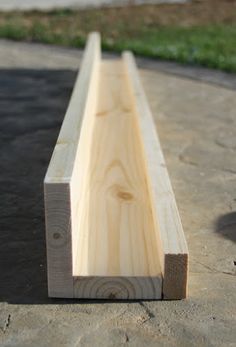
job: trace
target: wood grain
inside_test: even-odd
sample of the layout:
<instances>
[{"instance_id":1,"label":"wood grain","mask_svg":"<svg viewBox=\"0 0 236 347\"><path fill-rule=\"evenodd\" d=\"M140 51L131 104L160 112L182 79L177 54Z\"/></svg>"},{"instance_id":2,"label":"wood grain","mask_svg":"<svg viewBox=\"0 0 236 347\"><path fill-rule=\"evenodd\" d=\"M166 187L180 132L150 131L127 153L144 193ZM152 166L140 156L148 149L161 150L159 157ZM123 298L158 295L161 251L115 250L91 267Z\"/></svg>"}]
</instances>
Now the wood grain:
<instances>
[{"instance_id":1,"label":"wood grain","mask_svg":"<svg viewBox=\"0 0 236 347\"><path fill-rule=\"evenodd\" d=\"M126 277L114 276L86 276L82 277L74 277L74 298L92 299L97 298L95 299L126 300L149 299L161 299L160 294L162 290L162 281L160 277L124 276Z\"/></svg>"},{"instance_id":2,"label":"wood grain","mask_svg":"<svg viewBox=\"0 0 236 347\"><path fill-rule=\"evenodd\" d=\"M80 71L78 75L62 126L44 181L45 210L46 230L47 252L48 282L48 288L49 296L56 297L73 297L73 279L72 275L73 259L73 254L72 225L74 221L73 216L73 206L71 203L73 199L72 187L73 181L73 175L77 168L77 160L79 148L80 131L83 118L90 106L89 98L94 91L94 84L96 84L96 72L100 57L100 38L98 34L94 33L89 37Z\"/></svg>"},{"instance_id":3,"label":"wood grain","mask_svg":"<svg viewBox=\"0 0 236 347\"><path fill-rule=\"evenodd\" d=\"M96 81L96 71L99 65L101 52L100 49L100 36L96 33L91 33L89 36L80 70L77 77L69 104L65 116L59 135L44 181L46 183L70 183L76 163L76 157L80 140L82 126L82 122L85 118L85 114L87 113L87 109L91 107L93 100L90 99L92 87Z\"/></svg>"},{"instance_id":4,"label":"wood grain","mask_svg":"<svg viewBox=\"0 0 236 347\"><path fill-rule=\"evenodd\" d=\"M144 168L144 162L140 148L137 123L130 99L129 91L126 84L125 68L122 61L112 62L101 62L97 110L94 116L93 131L91 138L91 142L86 145L90 148L90 162L85 175L86 181L83 185L83 191L79 201L76 219L80 227L80 237L78 241L79 245L73 275L78 276L161 276L152 213Z\"/></svg>"},{"instance_id":5,"label":"wood grain","mask_svg":"<svg viewBox=\"0 0 236 347\"><path fill-rule=\"evenodd\" d=\"M48 292L50 297L66 297L70 298L73 297L72 259L71 227L70 191L68 183L56 184L45 184L45 209L46 231L47 255Z\"/></svg>"},{"instance_id":6,"label":"wood grain","mask_svg":"<svg viewBox=\"0 0 236 347\"><path fill-rule=\"evenodd\" d=\"M45 179L45 205L49 295L56 297L95 298L100 299L159 299L163 296L171 299L185 297L186 291L188 252L176 204L159 141L145 95L141 85L132 55L126 52L121 60L101 60L100 43L100 36L95 33L90 35L80 73L77 79L59 136Z\"/></svg>"},{"instance_id":7,"label":"wood grain","mask_svg":"<svg viewBox=\"0 0 236 347\"><path fill-rule=\"evenodd\" d=\"M146 166L150 196L152 201L153 213L155 220L155 227L159 253L162 269L164 275L163 286L163 296L167 299L178 299L185 298L187 294L188 260L188 250L180 218L175 198L170 181L169 176L163 154L153 119L137 70L132 53L126 52L122 55L127 69L127 74L131 91L142 138L143 149Z\"/></svg>"}]
</instances>

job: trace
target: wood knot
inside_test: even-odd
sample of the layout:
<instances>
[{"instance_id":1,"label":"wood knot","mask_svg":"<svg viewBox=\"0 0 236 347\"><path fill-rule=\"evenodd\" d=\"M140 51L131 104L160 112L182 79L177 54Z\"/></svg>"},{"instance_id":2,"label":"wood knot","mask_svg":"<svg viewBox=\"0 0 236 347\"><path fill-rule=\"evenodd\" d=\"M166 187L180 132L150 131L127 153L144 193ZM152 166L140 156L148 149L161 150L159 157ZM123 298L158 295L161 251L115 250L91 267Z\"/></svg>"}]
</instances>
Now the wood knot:
<instances>
[{"instance_id":1,"label":"wood knot","mask_svg":"<svg viewBox=\"0 0 236 347\"><path fill-rule=\"evenodd\" d=\"M133 195L131 193L124 191L118 191L117 194L118 198L120 198L120 199L128 201L133 199Z\"/></svg>"},{"instance_id":2,"label":"wood knot","mask_svg":"<svg viewBox=\"0 0 236 347\"><path fill-rule=\"evenodd\" d=\"M116 294L111 292L108 296L108 300L109 299L111 300L116 299Z\"/></svg>"},{"instance_id":3,"label":"wood knot","mask_svg":"<svg viewBox=\"0 0 236 347\"><path fill-rule=\"evenodd\" d=\"M97 112L96 115L98 117L103 117L107 115L108 113L108 112L106 109L105 111Z\"/></svg>"},{"instance_id":4,"label":"wood knot","mask_svg":"<svg viewBox=\"0 0 236 347\"><path fill-rule=\"evenodd\" d=\"M60 233L56 232L53 234L53 238L56 240L60 239L61 236Z\"/></svg>"}]
</instances>

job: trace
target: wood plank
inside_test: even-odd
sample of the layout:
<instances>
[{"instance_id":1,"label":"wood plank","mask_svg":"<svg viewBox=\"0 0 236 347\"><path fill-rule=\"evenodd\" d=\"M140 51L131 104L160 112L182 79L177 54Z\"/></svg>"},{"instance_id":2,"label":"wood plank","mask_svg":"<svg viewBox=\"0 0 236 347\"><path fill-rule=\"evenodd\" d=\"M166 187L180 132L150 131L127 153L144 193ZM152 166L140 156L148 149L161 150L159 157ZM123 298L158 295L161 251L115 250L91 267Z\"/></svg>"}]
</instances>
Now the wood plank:
<instances>
[{"instance_id":1,"label":"wood plank","mask_svg":"<svg viewBox=\"0 0 236 347\"><path fill-rule=\"evenodd\" d=\"M137 132L138 128L130 93L126 81L124 62L120 61L105 61L100 64L100 76L97 109L90 124L92 129L90 136L85 143L85 148L89 149L89 153L86 154L90 164L83 166L85 181L77 180L77 187L81 192L77 203L73 202L77 207L77 213L74 217L79 227L78 247L76 247L76 258L73 269L73 276L78 277L84 276L82 283L86 283L87 275L88 285L92 283L96 289L96 284L103 283L104 292L99 297L109 297L123 298L125 292L128 298L138 298L141 291L145 297L145 286L147 286L146 297L161 298L162 284L162 278L158 255L152 214L144 167L144 160L140 152L140 136ZM127 277L134 277L132 282L137 284L137 293L133 292L135 288L131 291ZM89 293L76 289L75 296L80 297L89 297ZM154 277L155 291L150 292L149 288L150 284L149 277ZM126 289L121 292L120 288L121 282ZM139 275L143 280L138 280Z\"/></svg>"},{"instance_id":2,"label":"wood plank","mask_svg":"<svg viewBox=\"0 0 236 347\"><path fill-rule=\"evenodd\" d=\"M144 160L140 152L140 137L137 133L137 121L130 102L130 97L126 82L124 65L122 61L108 62L101 62L98 103L92 126L93 130L89 141L85 144L86 148L90 148L89 158L90 162L85 174L86 180L83 184L83 191L79 199L78 212L75 218L80 226L80 234L79 245L73 275L126 276L160 276L160 269L151 208L144 167ZM82 184L78 180L77 186Z\"/></svg>"},{"instance_id":3,"label":"wood plank","mask_svg":"<svg viewBox=\"0 0 236 347\"><path fill-rule=\"evenodd\" d=\"M93 33L89 35L84 55L80 70L78 74L72 94L58 138L45 178L45 183L70 183L76 161L76 156L80 139L80 132L82 124L82 120L85 119L85 115L92 102L93 102L91 90L95 81L97 86L96 76L97 77L96 73L101 59L100 42L100 37L98 33Z\"/></svg>"},{"instance_id":4,"label":"wood plank","mask_svg":"<svg viewBox=\"0 0 236 347\"><path fill-rule=\"evenodd\" d=\"M87 45L83 61L81 66L81 70L77 78L66 114L44 181L45 203L46 234L47 248L48 282L49 296L56 297L73 297L72 257L72 219L73 209L71 206L71 187L73 174L76 170L75 164L79 146L80 132L82 120L87 111L90 107L90 97L94 90L94 84L96 84L96 73L100 57L100 38L98 34L94 33L90 35Z\"/></svg>"},{"instance_id":5,"label":"wood plank","mask_svg":"<svg viewBox=\"0 0 236 347\"><path fill-rule=\"evenodd\" d=\"M147 175L150 195L152 200L153 212L155 219L155 223L162 269L164 275L163 286L163 296L167 299L178 299L185 298L187 294L188 256L188 250L180 218L175 199L164 158L149 106L139 77L133 56L130 52L126 52L122 55L126 65L130 88L132 95L141 132L144 155L146 162Z\"/></svg>"},{"instance_id":6,"label":"wood plank","mask_svg":"<svg viewBox=\"0 0 236 347\"><path fill-rule=\"evenodd\" d=\"M80 73L77 79L58 139L45 179L45 205L49 295L55 297L95 298L106 299L160 299L163 295L167 298L183 298L186 294L188 252L174 196L150 110L141 85L132 55L126 52L121 60L101 61L100 38L97 33L90 35Z\"/></svg>"}]
</instances>

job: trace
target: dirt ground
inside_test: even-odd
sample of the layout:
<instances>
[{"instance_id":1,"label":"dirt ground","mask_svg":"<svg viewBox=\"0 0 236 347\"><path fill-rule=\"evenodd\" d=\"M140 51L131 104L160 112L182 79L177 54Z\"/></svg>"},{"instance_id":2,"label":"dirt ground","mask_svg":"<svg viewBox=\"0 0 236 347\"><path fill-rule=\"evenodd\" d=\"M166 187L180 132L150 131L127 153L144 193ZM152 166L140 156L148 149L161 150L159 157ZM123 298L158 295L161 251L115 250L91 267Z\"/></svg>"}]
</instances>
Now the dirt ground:
<instances>
[{"instance_id":1,"label":"dirt ground","mask_svg":"<svg viewBox=\"0 0 236 347\"><path fill-rule=\"evenodd\" d=\"M121 16L127 19L127 21L132 17L133 27L138 19L143 17L143 21L147 20L146 25L180 25L185 26L214 24L227 23L227 24L236 23L236 0L192 0L192 1L180 4L170 4L148 5L143 5L136 7L121 8L118 10ZM117 14L117 9L108 9L104 10L109 12L111 21L112 22Z\"/></svg>"},{"instance_id":2,"label":"dirt ground","mask_svg":"<svg viewBox=\"0 0 236 347\"><path fill-rule=\"evenodd\" d=\"M236 0L192 0L192 1L180 4L165 4L151 5L129 6L123 7L98 9L92 10L96 12L99 20L103 21L103 17L107 20L106 24L112 26L115 20L122 18L124 22L129 23L129 26L134 28L142 22L144 26L167 25L176 25L185 26L215 24L231 24L236 23ZM89 18L91 14L91 10L81 10L83 11L74 11L74 16L78 21L81 16L85 16ZM37 11L28 11L28 22L32 18L42 17ZM4 18L13 17L17 14L13 12L0 14L0 22L4 21ZM63 12L57 14L61 16L61 21L66 20L66 12L62 13ZM53 19L45 13L45 22ZM68 14L72 15L73 13L69 10ZM129 21L131 17L133 21ZM27 22L27 15L25 19Z\"/></svg>"}]
</instances>

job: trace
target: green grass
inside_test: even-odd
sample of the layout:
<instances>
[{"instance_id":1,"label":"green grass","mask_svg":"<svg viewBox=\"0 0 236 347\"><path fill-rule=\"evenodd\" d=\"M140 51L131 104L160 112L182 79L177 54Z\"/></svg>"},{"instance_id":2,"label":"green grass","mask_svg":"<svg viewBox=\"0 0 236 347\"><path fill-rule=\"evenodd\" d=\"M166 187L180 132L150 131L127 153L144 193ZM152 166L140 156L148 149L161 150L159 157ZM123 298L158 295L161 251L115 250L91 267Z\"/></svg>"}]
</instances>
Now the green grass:
<instances>
[{"instance_id":1,"label":"green grass","mask_svg":"<svg viewBox=\"0 0 236 347\"><path fill-rule=\"evenodd\" d=\"M236 26L216 25L211 26L183 28L177 27L161 27L155 30L146 30L137 38L117 40L113 42L108 42L104 41L104 48L111 50L120 51L126 49L130 49L138 55L180 62L180 63L195 64L223 70L231 72L236 72Z\"/></svg>"},{"instance_id":2,"label":"green grass","mask_svg":"<svg viewBox=\"0 0 236 347\"><path fill-rule=\"evenodd\" d=\"M125 50L131 50L138 55L148 57L174 61L187 64L196 64L231 72L236 72L236 25L215 24L185 27L165 25L146 25L142 22L134 28L130 23L122 21L113 21L111 30L106 20L102 19L100 14L96 14L91 19L88 15L84 20L82 16L79 20L75 20L73 11L69 10L61 10L42 14L36 12L31 15L19 14L9 15L0 19L0 37L15 40L21 40L33 42L39 42L80 48L84 46L88 32L94 30L101 30L103 39L102 44L104 49L109 51L118 52ZM95 18L99 17L99 25L97 25Z\"/></svg>"}]
</instances>

